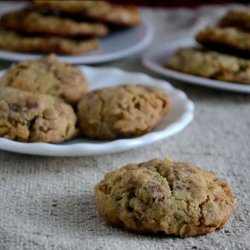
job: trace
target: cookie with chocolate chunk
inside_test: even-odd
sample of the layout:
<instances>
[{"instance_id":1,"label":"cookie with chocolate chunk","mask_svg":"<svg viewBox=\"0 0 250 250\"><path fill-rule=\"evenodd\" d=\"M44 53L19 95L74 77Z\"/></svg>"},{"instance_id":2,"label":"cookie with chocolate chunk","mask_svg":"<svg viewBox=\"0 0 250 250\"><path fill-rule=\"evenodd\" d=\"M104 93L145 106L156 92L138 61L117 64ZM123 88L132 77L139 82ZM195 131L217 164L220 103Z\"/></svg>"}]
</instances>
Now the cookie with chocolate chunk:
<instances>
[{"instance_id":1,"label":"cookie with chocolate chunk","mask_svg":"<svg viewBox=\"0 0 250 250\"><path fill-rule=\"evenodd\" d=\"M87 93L81 100L78 105L78 118L80 127L84 135L96 139L108 140L120 138L125 138L138 136L146 133L152 130L166 113L170 110L170 103L169 98L163 90L157 88L153 88L141 85L132 84L124 85L97 90Z\"/></svg>"},{"instance_id":2,"label":"cookie with chocolate chunk","mask_svg":"<svg viewBox=\"0 0 250 250\"><path fill-rule=\"evenodd\" d=\"M72 138L77 134L76 123L76 116L71 106L63 102L59 99L51 96L31 93L8 87L0 87L0 137L2 137L18 141L29 142L39 142L58 143Z\"/></svg>"},{"instance_id":3,"label":"cookie with chocolate chunk","mask_svg":"<svg viewBox=\"0 0 250 250\"><path fill-rule=\"evenodd\" d=\"M104 178L95 188L95 197L96 205L101 216L108 224L122 227L129 231L140 233L150 232L151 233L158 233L163 232L168 235L174 235L182 237L195 236L210 233L223 227L232 213L235 207L235 201L233 193L229 185L211 172L188 163L180 162L174 162L168 159L155 159L138 164L130 164L114 171L106 174Z\"/></svg>"},{"instance_id":4,"label":"cookie with chocolate chunk","mask_svg":"<svg viewBox=\"0 0 250 250\"><path fill-rule=\"evenodd\" d=\"M28 61L22 61L10 67L2 77L0 80L0 86L7 86L30 92L34 93L38 93L51 95L59 97L71 104L76 104L80 99L87 91L87 81L80 69L72 65L65 63L57 61L57 57L52 54L48 56L38 60Z\"/></svg>"}]
</instances>

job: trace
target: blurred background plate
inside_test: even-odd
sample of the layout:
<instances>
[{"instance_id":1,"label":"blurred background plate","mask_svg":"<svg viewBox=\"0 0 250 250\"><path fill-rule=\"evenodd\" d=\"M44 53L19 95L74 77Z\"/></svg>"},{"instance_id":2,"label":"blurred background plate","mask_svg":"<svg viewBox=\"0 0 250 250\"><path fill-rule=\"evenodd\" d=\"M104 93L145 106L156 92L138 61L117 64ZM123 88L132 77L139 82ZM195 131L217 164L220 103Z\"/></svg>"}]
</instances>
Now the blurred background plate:
<instances>
[{"instance_id":1,"label":"blurred background plate","mask_svg":"<svg viewBox=\"0 0 250 250\"><path fill-rule=\"evenodd\" d=\"M105 37L100 39L100 47L93 52L85 53L81 55L73 55L61 56L59 55L58 59L65 62L73 64L93 64L102 63L124 58L139 52L149 45L152 40L154 32L153 27L149 22L142 22L141 24L135 27L129 28L122 30L114 32ZM9 61L32 60L36 59L42 56L42 54L25 53L21 53L8 51L0 50L0 59Z\"/></svg>"},{"instance_id":2,"label":"blurred background plate","mask_svg":"<svg viewBox=\"0 0 250 250\"><path fill-rule=\"evenodd\" d=\"M172 41L167 43L163 46L146 54L143 58L143 64L149 69L163 76L176 80L189 84L194 84L202 86L220 89L238 92L246 93L250 93L250 84L244 84L215 80L185 73L180 72L164 67L164 66L168 61L171 56L176 52L176 50L182 47L200 47L193 38L189 37L187 38L183 38Z\"/></svg>"}]
</instances>

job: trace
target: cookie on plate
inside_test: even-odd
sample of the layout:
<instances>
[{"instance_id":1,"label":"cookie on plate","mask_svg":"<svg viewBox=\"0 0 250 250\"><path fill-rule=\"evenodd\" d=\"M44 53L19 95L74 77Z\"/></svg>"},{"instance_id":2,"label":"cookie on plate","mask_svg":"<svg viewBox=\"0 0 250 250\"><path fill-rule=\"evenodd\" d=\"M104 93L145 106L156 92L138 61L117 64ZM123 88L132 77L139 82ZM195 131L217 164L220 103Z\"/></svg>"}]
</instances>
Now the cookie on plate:
<instances>
[{"instance_id":1,"label":"cookie on plate","mask_svg":"<svg viewBox=\"0 0 250 250\"><path fill-rule=\"evenodd\" d=\"M72 104L76 104L80 99L87 91L87 81L80 69L72 65L57 61L57 59L55 55L52 54L39 60L29 61L22 61L10 67L0 80L0 86L7 86L34 93L39 93L51 95L56 96L61 98L68 103Z\"/></svg>"},{"instance_id":2,"label":"cookie on plate","mask_svg":"<svg viewBox=\"0 0 250 250\"><path fill-rule=\"evenodd\" d=\"M37 8L44 8L51 11L60 11L64 13L72 14L76 14L82 17L86 18L100 21L111 24L122 26L132 26L136 25L140 23L140 16L139 12L137 8L131 5L114 5L109 3L105 1L64 1L56 0L52 1L42 0L34 0L33 3Z\"/></svg>"},{"instance_id":3,"label":"cookie on plate","mask_svg":"<svg viewBox=\"0 0 250 250\"><path fill-rule=\"evenodd\" d=\"M36 11L32 10L20 10L20 11L4 14L1 18L1 26L8 30L12 30L23 33L28 34L48 35L70 37L102 36L108 34L108 28L104 24L98 23L79 22L66 18L56 16L48 15L44 15Z\"/></svg>"},{"instance_id":4,"label":"cookie on plate","mask_svg":"<svg viewBox=\"0 0 250 250\"><path fill-rule=\"evenodd\" d=\"M0 28L0 49L11 51L20 52L29 52L46 53L69 54L79 54L89 52L98 48L99 44L96 39L91 39L77 40L65 38L54 36L47 37L37 36L24 36L12 31L7 31Z\"/></svg>"},{"instance_id":5,"label":"cookie on plate","mask_svg":"<svg viewBox=\"0 0 250 250\"><path fill-rule=\"evenodd\" d=\"M14 140L26 142L43 142L58 143L72 138L77 134L76 123L77 118L71 106L63 102L59 99L51 96L31 93L7 87L0 87L0 137L2 137Z\"/></svg>"},{"instance_id":6,"label":"cookie on plate","mask_svg":"<svg viewBox=\"0 0 250 250\"><path fill-rule=\"evenodd\" d=\"M100 214L107 223L116 226L120 226L129 231L140 233L150 232L151 233L158 233L163 232L168 235L174 235L182 237L195 236L209 233L222 228L235 208L235 201L233 193L228 184L211 172L192 165L190 163L174 162L167 158L163 160L159 159L155 159L138 164L130 164L105 175L104 179L95 187L95 201Z\"/></svg>"},{"instance_id":7,"label":"cookie on plate","mask_svg":"<svg viewBox=\"0 0 250 250\"><path fill-rule=\"evenodd\" d=\"M232 10L227 13L226 14L226 15L222 17L219 23L219 26L222 27L236 27L243 30L250 31L250 11L238 10L234 9L236 10Z\"/></svg>"},{"instance_id":8,"label":"cookie on plate","mask_svg":"<svg viewBox=\"0 0 250 250\"><path fill-rule=\"evenodd\" d=\"M243 59L237 57L219 53L214 51L204 50L196 48L182 48L177 50L175 54L171 56L166 66L168 68L182 72L190 74L218 80L233 82L248 84L250 84L250 60Z\"/></svg>"},{"instance_id":9,"label":"cookie on plate","mask_svg":"<svg viewBox=\"0 0 250 250\"><path fill-rule=\"evenodd\" d=\"M120 138L135 137L147 133L155 127L162 117L165 114L169 111L170 103L169 99L163 90L140 85L130 84L125 85L97 90L87 93L81 100L78 105L78 115L79 125L84 135L96 139L108 140Z\"/></svg>"},{"instance_id":10,"label":"cookie on plate","mask_svg":"<svg viewBox=\"0 0 250 250\"><path fill-rule=\"evenodd\" d=\"M216 50L224 52L249 58L250 56L250 33L242 31L236 28L230 27L223 28L217 27L208 27L196 34L196 40L201 44L206 47Z\"/></svg>"}]
</instances>

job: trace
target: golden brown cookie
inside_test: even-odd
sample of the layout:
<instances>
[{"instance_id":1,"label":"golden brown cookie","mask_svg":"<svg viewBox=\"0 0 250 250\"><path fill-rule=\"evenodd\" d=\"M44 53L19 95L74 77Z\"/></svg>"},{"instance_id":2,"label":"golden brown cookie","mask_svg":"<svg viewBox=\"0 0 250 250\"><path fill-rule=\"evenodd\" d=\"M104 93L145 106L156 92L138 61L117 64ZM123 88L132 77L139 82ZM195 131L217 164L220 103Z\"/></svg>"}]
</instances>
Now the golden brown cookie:
<instances>
[{"instance_id":1,"label":"golden brown cookie","mask_svg":"<svg viewBox=\"0 0 250 250\"><path fill-rule=\"evenodd\" d=\"M70 139L75 136L77 132L76 127L76 116L71 106L54 97L46 95L36 94L26 92L12 88L6 87L0 87L0 137L2 137L14 140L26 142L43 142L58 143Z\"/></svg>"},{"instance_id":2,"label":"golden brown cookie","mask_svg":"<svg viewBox=\"0 0 250 250\"><path fill-rule=\"evenodd\" d=\"M7 86L34 93L38 93L52 95L61 98L68 103L72 104L76 104L80 99L87 91L87 81L80 69L72 65L61 62L58 62L56 56L52 54L39 60L29 61L22 61L10 67L6 72L0 79L0 86Z\"/></svg>"},{"instance_id":3,"label":"golden brown cookie","mask_svg":"<svg viewBox=\"0 0 250 250\"><path fill-rule=\"evenodd\" d=\"M122 227L129 231L140 233L150 232L151 233L158 233L163 232L168 235L174 235L182 237L195 236L210 233L223 227L232 213L235 207L235 201L233 193L228 184L211 172L192 165L190 163L174 162L168 158L163 160L159 159L155 159L138 164L130 164L105 175L104 179L95 187L95 197L96 205L101 216L109 224Z\"/></svg>"},{"instance_id":4,"label":"golden brown cookie","mask_svg":"<svg viewBox=\"0 0 250 250\"><path fill-rule=\"evenodd\" d=\"M40 13L33 10L20 10L20 11L8 13L1 17L1 26L8 30L12 30L26 34L47 35L57 36L72 37L100 36L106 35L108 32L107 28L104 24L96 23L79 22L66 18L56 16L48 15L44 15Z\"/></svg>"},{"instance_id":5,"label":"golden brown cookie","mask_svg":"<svg viewBox=\"0 0 250 250\"><path fill-rule=\"evenodd\" d=\"M60 11L64 13L75 14L79 15L82 17L96 20L104 22L111 24L125 26L132 26L136 25L140 23L140 16L139 12L137 8L131 5L114 5L109 3L105 1L78 1L74 0L68 1L53 0L55 1L39 0L32 0L35 7L41 8L45 8L51 11Z\"/></svg>"},{"instance_id":6,"label":"golden brown cookie","mask_svg":"<svg viewBox=\"0 0 250 250\"><path fill-rule=\"evenodd\" d=\"M63 38L54 36L56 37L29 36L24 36L17 33L0 29L0 49L11 51L20 52L31 52L46 53L69 54L79 54L89 52L96 49L99 45L97 40L95 39L76 40Z\"/></svg>"},{"instance_id":7,"label":"golden brown cookie","mask_svg":"<svg viewBox=\"0 0 250 250\"><path fill-rule=\"evenodd\" d=\"M221 19L219 23L220 26L223 27L236 27L243 30L250 31L250 11L238 10L232 10L228 12L221 18Z\"/></svg>"},{"instance_id":8,"label":"golden brown cookie","mask_svg":"<svg viewBox=\"0 0 250 250\"><path fill-rule=\"evenodd\" d=\"M83 134L91 138L98 139L109 140L119 138L135 137L146 133L153 129L164 115L170 110L170 103L169 99L163 90L134 84L132 85L127 84L121 86L102 89L87 93L81 100L78 105L78 114L79 124Z\"/></svg>"},{"instance_id":9,"label":"golden brown cookie","mask_svg":"<svg viewBox=\"0 0 250 250\"><path fill-rule=\"evenodd\" d=\"M207 28L199 32L196 36L196 40L201 44L206 47L216 50L246 57L250 58L250 33L242 31L236 28L228 27L224 28L216 27L207 27Z\"/></svg>"},{"instance_id":10,"label":"golden brown cookie","mask_svg":"<svg viewBox=\"0 0 250 250\"><path fill-rule=\"evenodd\" d=\"M236 57L218 53L218 52L193 48L182 48L177 50L175 54L170 58L166 66L168 68L190 74L218 80L233 82L248 84L250 84L250 60L248 60Z\"/></svg>"}]
</instances>

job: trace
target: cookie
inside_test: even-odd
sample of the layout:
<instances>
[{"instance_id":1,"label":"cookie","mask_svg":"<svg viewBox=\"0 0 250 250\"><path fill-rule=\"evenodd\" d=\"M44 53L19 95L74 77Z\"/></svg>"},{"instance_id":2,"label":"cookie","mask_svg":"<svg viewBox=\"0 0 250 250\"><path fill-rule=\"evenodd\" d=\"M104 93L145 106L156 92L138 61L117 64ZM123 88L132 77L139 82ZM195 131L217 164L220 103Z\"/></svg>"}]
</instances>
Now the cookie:
<instances>
[{"instance_id":1,"label":"cookie","mask_svg":"<svg viewBox=\"0 0 250 250\"><path fill-rule=\"evenodd\" d=\"M62 62L58 62L55 55L52 54L39 60L31 61L22 61L10 67L2 77L0 80L0 86L7 86L34 93L38 93L52 95L61 98L68 103L73 105L77 103L80 99L87 91L87 81L84 76L80 69L72 65L67 64Z\"/></svg>"},{"instance_id":2,"label":"cookie","mask_svg":"<svg viewBox=\"0 0 250 250\"><path fill-rule=\"evenodd\" d=\"M60 11L64 13L76 14L82 17L96 20L115 25L126 26L132 26L136 25L140 23L140 16L139 12L137 8L131 5L114 5L104 1L64 1L56 0L52 1L40 0L34 0L33 5L39 8L44 8L51 11Z\"/></svg>"},{"instance_id":3,"label":"cookie","mask_svg":"<svg viewBox=\"0 0 250 250\"><path fill-rule=\"evenodd\" d=\"M237 57L219 53L214 51L205 50L194 48L181 48L170 58L166 66L168 68L182 72L190 74L218 80L240 83L246 84L250 84L250 60L243 59Z\"/></svg>"},{"instance_id":4,"label":"cookie","mask_svg":"<svg viewBox=\"0 0 250 250\"><path fill-rule=\"evenodd\" d=\"M46 0L32 0L32 3L34 7L41 8L45 8L48 10L57 11L61 11L65 13L75 14L85 12L92 9L96 9L97 12L106 12L110 10L111 4L105 1L92 1L86 0L82 1L76 0L65 1L57 0L50 1Z\"/></svg>"},{"instance_id":5,"label":"cookie","mask_svg":"<svg viewBox=\"0 0 250 250\"><path fill-rule=\"evenodd\" d=\"M78 118L80 127L84 135L96 139L108 140L120 138L125 138L138 136L147 133L155 127L162 117L165 114L169 111L170 103L169 99L163 90L155 88L152 88L140 85L130 85L125 85L97 90L87 93L81 100L78 105Z\"/></svg>"},{"instance_id":6,"label":"cookie","mask_svg":"<svg viewBox=\"0 0 250 250\"><path fill-rule=\"evenodd\" d=\"M69 54L79 54L89 52L98 48L99 44L97 40L95 39L76 40L63 38L54 36L56 37L28 36L24 36L17 33L0 29L0 49L11 51L20 52L31 52L46 53Z\"/></svg>"},{"instance_id":7,"label":"cookie","mask_svg":"<svg viewBox=\"0 0 250 250\"><path fill-rule=\"evenodd\" d=\"M206 47L216 50L249 58L250 56L250 33L245 32L240 30L236 28L229 27L225 28L215 27L207 27L207 28L199 32L196 36L196 40L201 44Z\"/></svg>"},{"instance_id":8,"label":"cookie","mask_svg":"<svg viewBox=\"0 0 250 250\"><path fill-rule=\"evenodd\" d=\"M195 236L206 234L222 228L235 208L235 202L233 192L227 183L220 179L214 173L189 164L191 163L174 162L169 159L154 159L149 161L138 164L130 164L105 175L104 179L95 187L95 197L96 205L101 216L109 224L122 227L129 231L140 233L158 233L163 232L168 235L174 235L182 237Z\"/></svg>"},{"instance_id":9,"label":"cookie","mask_svg":"<svg viewBox=\"0 0 250 250\"><path fill-rule=\"evenodd\" d=\"M103 24L97 23L77 22L71 19L48 15L44 15L38 12L30 10L22 10L6 14L1 17L1 26L8 30L12 30L26 34L47 35L57 36L72 37L100 36L107 35L108 31L107 27Z\"/></svg>"},{"instance_id":10,"label":"cookie","mask_svg":"<svg viewBox=\"0 0 250 250\"><path fill-rule=\"evenodd\" d=\"M222 27L235 27L243 30L250 31L250 11L238 10L231 10L224 16L223 16L219 22L219 26Z\"/></svg>"},{"instance_id":11,"label":"cookie","mask_svg":"<svg viewBox=\"0 0 250 250\"><path fill-rule=\"evenodd\" d=\"M75 136L77 132L76 127L76 116L71 106L63 102L59 99L51 96L31 93L7 87L0 87L0 137L2 137L18 141L27 142L39 142L58 143L70 139Z\"/></svg>"}]
</instances>

